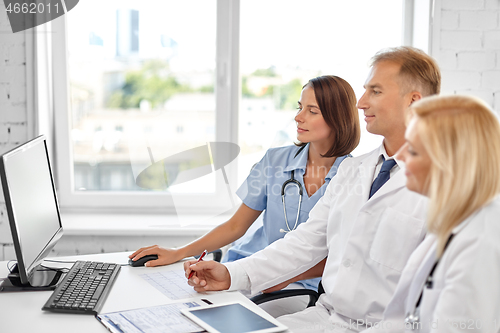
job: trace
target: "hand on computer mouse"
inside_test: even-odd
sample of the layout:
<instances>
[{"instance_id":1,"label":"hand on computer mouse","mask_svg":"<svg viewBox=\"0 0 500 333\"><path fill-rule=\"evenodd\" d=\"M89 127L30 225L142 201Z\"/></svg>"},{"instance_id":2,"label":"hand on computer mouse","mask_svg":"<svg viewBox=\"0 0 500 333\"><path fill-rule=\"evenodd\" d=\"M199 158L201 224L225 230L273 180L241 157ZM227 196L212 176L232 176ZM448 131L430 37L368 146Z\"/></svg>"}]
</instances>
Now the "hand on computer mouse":
<instances>
[{"instance_id":1,"label":"hand on computer mouse","mask_svg":"<svg viewBox=\"0 0 500 333\"><path fill-rule=\"evenodd\" d=\"M156 255L146 255L136 260L129 259L129 265L133 267L148 266L149 261L154 261L158 259L158 256Z\"/></svg>"},{"instance_id":2,"label":"hand on computer mouse","mask_svg":"<svg viewBox=\"0 0 500 333\"><path fill-rule=\"evenodd\" d=\"M145 247L139 249L129 256L132 261L136 261L143 257L147 255L157 255L158 259L156 260L149 261L144 265L148 267L153 267L157 266L166 265L176 262L184 258L176 249L166 249L156 245L153 246Z\"/></svg>"}]
</instances>

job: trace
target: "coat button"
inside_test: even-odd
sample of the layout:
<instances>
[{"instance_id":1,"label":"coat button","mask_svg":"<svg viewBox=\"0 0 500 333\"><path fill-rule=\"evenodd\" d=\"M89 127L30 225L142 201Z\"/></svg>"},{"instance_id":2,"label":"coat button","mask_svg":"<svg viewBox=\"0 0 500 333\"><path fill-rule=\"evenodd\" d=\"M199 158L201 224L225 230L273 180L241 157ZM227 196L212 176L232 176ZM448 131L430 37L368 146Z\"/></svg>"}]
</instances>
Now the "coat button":
<instances>
[{"instance_id":1,"label":"coat button","mask_svg":"<svg viewBox=\"0 0 500 333\"><path fill-rule=\"evenodd\" d=\"M347 259L347 260L344 261L343 264L345 267L350 267L351 265L351 261Z\"/></svg>"}]
</instances>

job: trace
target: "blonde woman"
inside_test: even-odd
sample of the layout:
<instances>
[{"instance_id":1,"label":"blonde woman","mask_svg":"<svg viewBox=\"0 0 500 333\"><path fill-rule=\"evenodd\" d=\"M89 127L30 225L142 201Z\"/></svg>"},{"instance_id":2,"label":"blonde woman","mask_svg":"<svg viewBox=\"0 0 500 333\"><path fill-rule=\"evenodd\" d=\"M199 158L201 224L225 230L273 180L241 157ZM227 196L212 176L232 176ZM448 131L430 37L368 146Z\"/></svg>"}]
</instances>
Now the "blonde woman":
<instances>
[{"instance_id":1,"label":"blonde woman","mask_svg":"<svg viewBox=\"0 0 500 333\"><path fill-rule=\"evenodd\" d=\"M410 121L405 135L406 143L396 156L406 163L407 188L430 198L427 225L429 233L425 240L414 252L404 270L393 298L384 313L384 320L374 326L371 330L387 332L417 331L422 332L500 332L500 200L498 196L500 189L500 126L498 120L485 104L475 98L460 96L427 98L413 105L410 110Z\"/></svg>"}]
</instances>

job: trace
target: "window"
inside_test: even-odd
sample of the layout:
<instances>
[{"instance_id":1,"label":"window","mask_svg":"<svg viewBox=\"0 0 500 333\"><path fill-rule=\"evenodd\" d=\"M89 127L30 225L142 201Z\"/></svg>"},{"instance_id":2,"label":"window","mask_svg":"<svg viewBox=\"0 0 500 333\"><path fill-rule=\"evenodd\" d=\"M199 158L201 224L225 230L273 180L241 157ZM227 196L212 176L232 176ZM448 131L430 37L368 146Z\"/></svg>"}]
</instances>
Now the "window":
<instances>
[{"instance_id":1,"label":"window","mask_svg":"<svg viewBox=\"0 0 500 333\"><path fill-rule=\"evenodd\" d=\"M68 13L67 21L68 41L68 60L71 114L70 136L74 177L82 179L82 183L74 182L74 191L141 191L158 189L152 184L152 188L135 181L143 170L162 159L170 179L175 178L183 163L189 162L189 157L168 161L168 157L215 140L214 131L207 130L215 127L215 101L214 88L215 68L216 12L215 1L153 1L134 3L125 3L119 0L109 1L88 0L79 4L78 10ZM205 29L191 29L198 25ZM197 189L193 188L191 193L197 193ZM80 178L81 173L89 176ZM196 7L196 11L191 10L192 5Z\"/></svg>"},{"instance_id":2,"label":"window","mask_svg":"<svg viewBox=\"0 0 500 333\"><path fill-rule=\"evenodd\" d=\"M66 15L66 22L58 22L60 30L67 26L65 37L55 36L55 52L68 52L63 64L55 69L56 96L69 100L69 108L56 107L56 130L60 200L63 207L91 207L104 209L141 207L147 210L177 211L197 209L219 213L234 206L232 194L268 148L292 143L295 138L294 114L301 88L311 77L327 74L338 75L350 82L359 98L368 70L368 60L379 48L401 44L403 33L403 0L361 0L354 2L322 0L305 1L293 0L211 0L126 2L87 0ZM232 149L217 149L224 155L225 167L213 170L213 142L235 142L241 148L238 158L232 159ZM363 133L361 146L354 152L358 156L378 145L382 139ZM150 169L166 183L141 181L141 174ZM191 152L204 152L195 156Z\"/></svg>"}]
</instances>

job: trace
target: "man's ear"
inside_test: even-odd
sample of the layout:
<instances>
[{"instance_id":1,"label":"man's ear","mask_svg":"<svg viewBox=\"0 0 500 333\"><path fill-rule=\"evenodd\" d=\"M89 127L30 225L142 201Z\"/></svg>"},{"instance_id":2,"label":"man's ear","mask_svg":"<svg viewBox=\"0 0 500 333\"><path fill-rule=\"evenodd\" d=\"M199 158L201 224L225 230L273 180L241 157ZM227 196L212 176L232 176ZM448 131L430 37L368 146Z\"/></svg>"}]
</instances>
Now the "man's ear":
<instances>
[{"instance_id":1,"label":"man's ear","mask_svg":"<svg viewBox=\"0 0 500 333\"><path fill-rule=\"evenodd\" d=\"M421 93L417 91L413 91L412 93L411 91L409 98L410 96L410 102L409 106L415 102L423 98L422 94Z\"/></svg>"}]
</instances>

